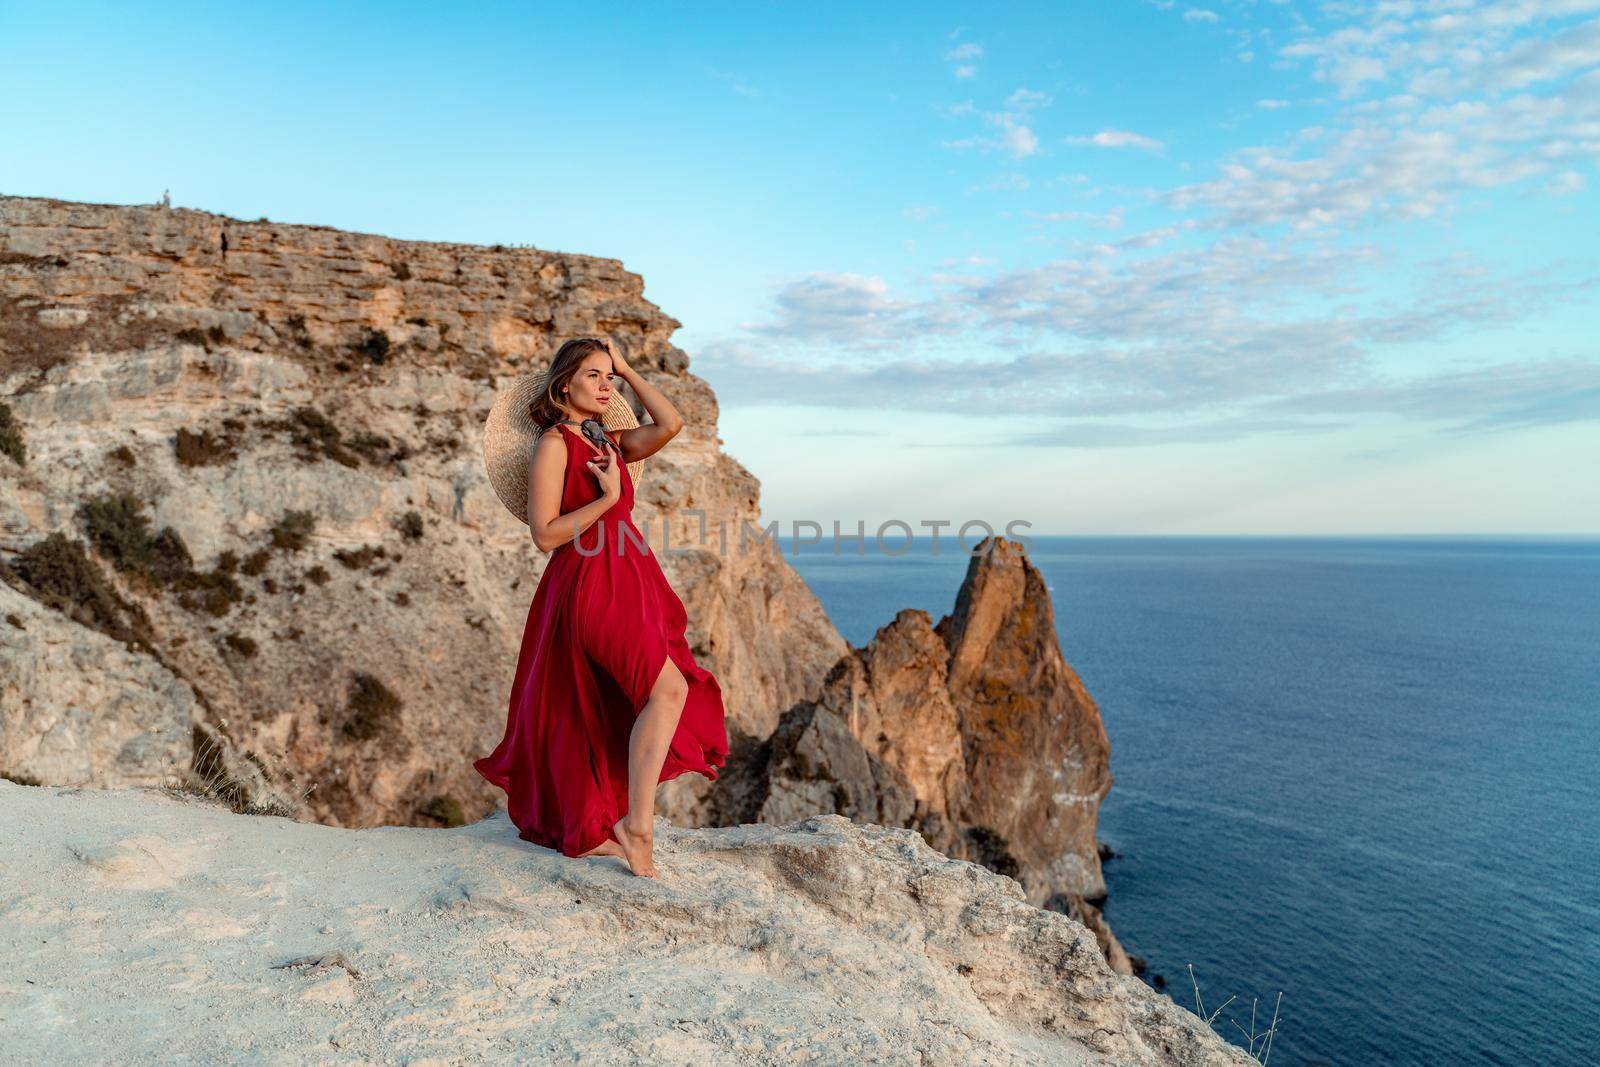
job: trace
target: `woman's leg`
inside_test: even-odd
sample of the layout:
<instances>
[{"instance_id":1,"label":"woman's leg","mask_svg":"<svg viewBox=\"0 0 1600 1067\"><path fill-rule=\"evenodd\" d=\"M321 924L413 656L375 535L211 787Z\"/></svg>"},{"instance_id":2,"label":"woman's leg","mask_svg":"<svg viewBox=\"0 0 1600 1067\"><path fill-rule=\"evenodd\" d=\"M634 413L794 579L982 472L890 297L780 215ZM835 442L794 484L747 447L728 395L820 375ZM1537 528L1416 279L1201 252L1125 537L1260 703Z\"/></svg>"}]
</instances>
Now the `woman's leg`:
<instances>
[{"instance_id":1,"label":"woman's leg","mask_svg":"<svg viewBox=\"0 0 1600 1067\"><path fill-rule=\"evenodd\" d=\"M656 680L648 701L636 720L629 742L629 813L613 827L629 867L636 875L657 877L653 859L654 799L664 761L686 702L688 686L680 671L669 657Z\"/></svg>"}]
</instances>

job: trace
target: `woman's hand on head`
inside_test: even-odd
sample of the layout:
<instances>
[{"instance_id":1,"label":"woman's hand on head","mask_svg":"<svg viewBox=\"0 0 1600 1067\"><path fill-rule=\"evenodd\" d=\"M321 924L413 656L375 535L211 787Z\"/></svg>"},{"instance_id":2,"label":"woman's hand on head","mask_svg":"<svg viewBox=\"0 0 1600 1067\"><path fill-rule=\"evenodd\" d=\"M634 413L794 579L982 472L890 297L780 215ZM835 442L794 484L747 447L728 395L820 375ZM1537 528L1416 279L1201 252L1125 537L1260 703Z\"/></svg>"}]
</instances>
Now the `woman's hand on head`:
<instances>
[{"instance_id":1,"label":"woman's hand on head","mask_svg":"<svg viewBox=\"0 0 1600 1067\"><path fill-rule=\"evenodd\" d=\"M620 460L614 450L607 449L603 456L592 458L587 461L588 468L595 476L605 496L614 500L621 497L621 485Z\"/></svg>"},{"instance_id":2,"label":"woman's hand on head","mask_svg":"<svg viewBox=\"0 0 1600 1067\"><path fill-rule=\"evenodd\" d=\"M619 346L608 338L602 338L606 346L607 351L612 359L615 373L620 377L632 369L623 356Z\"/></svg>"}]
</instances>

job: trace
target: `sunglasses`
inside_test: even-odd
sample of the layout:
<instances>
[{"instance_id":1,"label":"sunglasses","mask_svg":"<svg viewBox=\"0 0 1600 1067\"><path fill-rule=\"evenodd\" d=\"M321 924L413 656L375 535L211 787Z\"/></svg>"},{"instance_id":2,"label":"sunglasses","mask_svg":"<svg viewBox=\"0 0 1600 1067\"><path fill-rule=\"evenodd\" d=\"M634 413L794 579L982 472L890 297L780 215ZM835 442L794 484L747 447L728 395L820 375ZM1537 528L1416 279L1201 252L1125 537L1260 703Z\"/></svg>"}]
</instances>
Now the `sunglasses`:
<instances>
[{"instance_id":1,"label":"sunglasses","mask_svg":"<svg viewBox=\"0 0 1600 1067\"><path fill-rule=\"evenodd\" d=\"M613 443L605 433L602 424L597 420L591 418L583 421L580 425L580 429L584 436L598 448L602 450L613 447Z\"/></svg>"}]
</instances>

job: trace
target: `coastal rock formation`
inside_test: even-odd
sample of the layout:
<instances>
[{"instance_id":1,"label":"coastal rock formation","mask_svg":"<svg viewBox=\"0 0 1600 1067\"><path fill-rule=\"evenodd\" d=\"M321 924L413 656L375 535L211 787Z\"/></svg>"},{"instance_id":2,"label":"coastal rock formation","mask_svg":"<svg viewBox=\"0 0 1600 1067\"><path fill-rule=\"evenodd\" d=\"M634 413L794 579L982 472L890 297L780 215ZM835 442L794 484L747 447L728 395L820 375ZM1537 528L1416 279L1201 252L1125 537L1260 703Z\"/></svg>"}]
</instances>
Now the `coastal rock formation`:
<instances>
[{"instance_id":1,"label":"coastal rock formation","mask_svg":"<svg viewBox=\"0 0 1600 1067\"><path fill-rule=\"evenodd\" d=\"M1106 894L1094 832L1098 805L1110 788L1109 741L1095 703L1062 654L1046 583L1015 543L999 539L992 552L973 559L953 612L942 619L935 629L949 651L948 686L952 702L963 710L960 721L967 780L988 786L969 789L959 818L968 825L992 829L1020 869L1019 878L1034 898L1056 889L1095 898Z\"/></svg>"},{"instance_id":2,"label":"coastal rock formation","mask_svg":"<svg viewBox=\"0 0 1600 1067\"><path fill-rule=\"evenodd\" d=\"M1242 1067L1255 1062L1166 995L1111 971L1084 926L1024 902L1016 882L930 850L917 834L821 815L787 825L685 830L657 821L659 881L632 877L616 858L573 860L517 840L501 813L460 828L339 829L235 812L176 792L24 787L0 780L0 870L0 952L9 964L0 976L0 1041L21 1062L72 1062L173 1060L602 1062L1157 1065Z\"/></svg>"},{"instance_id":3,"label":"coastal rock formation","mask_svg":"<svg viewBox=\"0 0 1600 1067\"><path fill-rule=\"evenodd\" d=\"M996 538L973 562L950 616L904 610L861 650L845 643L773 541L740 542L740 524L759 524L759 481L718 447L716 399L669 339L679 324L642 297L643 281L614 260L536 250L411 241L189 211L0 197L0 774L19 781L118 788L199 778L241 810L291 813L335 826L456 826L487 814L500 798L470 767L498 740L526 609L546 559L491 492L481 462L481 424L501 382L541 368L565 337L606 334L685 413L685 433L646 462L634 513L686 605L694 654L719 676L735 755L721 782L686 775L662 789L659 811L679 824L788 823L820 811L920 832L935 848L1017 878L1029 902L1070 913L1097 930L1111 964L1125 973L1128 960L1090 902L1105 894L1093 834L1098 803L1110 785L1106 736L1093 702L1062 658L1046 587L1017 544Z\"/></svg>"},{"instance_id":4,"label":"coastal rock formation","mask_svg":"<svg viewBox=\"0 0 1600 1067\"><path fill-rule=\"evenodd\" d=\"M1017 542L992 537L977 547L952 612L934 625L926 611L904 609L862 649L853 649L832 668L817 698L789 709L745 776L751 783L721 821L784 822L827 810L861 821L916 828L933 847L1017 878L1029 900L1097 921L1108 942L1108 957L1124 969L1129 963L1089 900L1106 896L1095 832L1098 805L1111 786L1108 738L1093 699L1063 657L1046 585Z\"/></svg>"},{"instance_id":5,"label":"coastal rock formation","mask_svg":"<svg viewBox=\"0 0 1600 1067\"><path fill-rule=\"evenodd\" d=\"M0 631L0 772L62 784L157 785L204 762L257 802L283 804L335 825L451 822L489 808L493 793L470 767L498 738L526 607L546 559L493 495L482 468L480 427L501 381L540 368L563 338L605 333L685 413L685 433L647 462L634 513L689 611L691 646L720 676L734 732L765 737L781 710L810 694L847 646L772 542L722 554L714 534L701 544L696 509L731 526L759 520L757 479L717 447L715 398L668 339L679 324L642 297L643 281L614 260L533 250L410 241L187 211L0 197L0 396L13 449L0 448L0 555L16 591L71 607L79 621L7 609L23 624ZM663 790L662 812L693 821L710 783L690 775ZM18 580L20 555L31 549L37 581ZM40 540L55 532L65 539L52 555Z\"/></svg>"}]
</instances>

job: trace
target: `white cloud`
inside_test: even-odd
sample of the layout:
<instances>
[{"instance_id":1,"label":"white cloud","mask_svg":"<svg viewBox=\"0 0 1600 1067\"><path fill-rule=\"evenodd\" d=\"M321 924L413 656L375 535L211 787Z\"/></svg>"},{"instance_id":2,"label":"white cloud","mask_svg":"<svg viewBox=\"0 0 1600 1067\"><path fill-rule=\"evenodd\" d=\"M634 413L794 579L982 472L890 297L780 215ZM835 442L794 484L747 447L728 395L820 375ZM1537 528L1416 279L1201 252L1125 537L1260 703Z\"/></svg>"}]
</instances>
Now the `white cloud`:
<instances>
[{"instance_id":1,"label":"white cloud","mask_svg":"<svg viewBox=\"0 0 1600 1067\"><path fill-rule=\"evenodd\" d=\"M1600 419L1600 362L1588 359L1567 358L1522 362L1503 362L1396 380L1383 380L1358 387L1287 397L1263 408L1289 413L1328 414L1382 413L1448 422L1447 431L1462 432Z\"/></svg>"},{"instance_id":2,"label":"white cloud","mask_svg":"<svg viewBox=\"0 0 1600 1067\"><path fill-rule=\"evenodd\" d=\"M1284 58L1312 60L1314 76L1335 86L1343 97L1353 96L1372 82L1420 77L1437 92L1448 92L1457 79L1501 84L1501 88L1516 87L1524 77L1537 77L1570 61L1561 57L1584 54L1589 46L1582 31L1575 39L1561 40L1575 31L1563 31L1548 40L1511 43L1514 34L1553 20L1600 11L1600 0L1451 0L1447 3L1418 0L1388 0L1365 7L1329 7L1334 13L1345 12L1354 16L1347 24L1320 36L1314 35L1280 49Z\"/></svg>"},{"instance_id":3,"label":"white cloud","mask_svg":"<svg viewBox=\"0 0 1600 1067\"><path fill-rule=\"evenodd\" d=\"M1052 211L1038 211L1030 209L1023 212L1028 216L1047 222L1077 221L1083 220L1100 228L1109 229L1120 229L1125 223L1125 209L1120 206L1107 211L1097 212L1074 210Z\"/></svg>"},{"instance_id":4,"label":"white cloud","mask_svg":"<svg viewBox=\"0 0 1600 1067\"><path fill-rule=\"evenodd\" d=\"M978 149L984 151L998 151L1013 159L1025 159L1039 152L1039 138L1023 120L1030 111L1047 106L1053 101L1047 93L1020 87L1008 96L1003 109L995 112L979 112L985 123L998 128L999 133L991 136L976 136L943 141L940 146L955 149ZM946 107L942 113L948 116L971 113L977 110L968 103Z\"/></svg>"},{"instance_id":5,"label":"white cloud","mask_svg":"<svg viewBox=\"0 0 1600 1067\"><path fill-rule=\"evenodd\" d=\"M1023 88L1019 88L1007 97L1006 104L1007 110L1014 113L1021 113L1036 107L1046 106L1053 102L1053 98L1049 94L1039 91Z\"/></svg>"},{"instance_id":6,"label":"white cloud","mask_svg":"<svg viewBox=\"0 0 1600 1067\"><path fill-rule=\"evenodd\" d=\"M1018 410L1017 380L1030 383L1021 408L1075 419L1205 416L1206 434L1298 430L1301 416L1403 414L1447 427L1487 429L1600 417L1600 359L1576 358L1530 365L1511 362L1404 377L1384 373L1375 355L1391 344L1433 341L1521 318L1563 301L1593 299L1600 275L1553 283L1536 267L1521 275L1499 275L1473 259L1459 257L1430 262L1417 298L1402 306L1365 308L1349 304L1356 282L1387 260L1377 247L1228 237L1197 248L1134 259L1092 248L1082 256L993 274L937 273L924 280L932 292L923 298L897 294L881 278L811 274L779 289L770 320L746 325L747 334L710 345L706 372L725 398L841 407L870 406L891 381L898 405L906 409L998 415ZM980 338L1014 354L1002 360L918 358L913 349L934 338ZM831 350L868 353L870 357L817 374L812 365ZM1300 301L1323 307L1286 318L1283 309ZM982 267L971 260L945 266Z\"/></svg>"},{"instance_id":7,"label":"white cloud","mask_svg":"<svg viewBox=\"0 0 1600 1067\"><path fill-rule=\"evenodd\" d=\"M1600 70L1590 70L1560 85L1543 84L1600 63L1600 19L1514 42L1506 35L1556 15L1600 9L1600 0L1507 0L1484 8L1452 2L1453 12L1410 1L1387 3L1369 19L1281 49L1282 56L1310 59L1318 75L1336 84L1347 97L1388 82L1402 84L1406 91L1351 102L1330 126L1306 127L1291 140L1309 148L1255 146L1237 152L1213 179L1168 190L1162 201L1173 210L1207 209L1221 228L1283 224L1299 230L1331 229L1370 219L1424 218L1451 211L1461 194L1542 178L1552 192L1571 184L1570 174L1600 158ZM1541 93L1516 91L1538 81Z\"/></svg>"},{"instance_id":8,"label":"white cloud","mask_svg":"<svg viewBox=\"0 0 1600 1067\"><path fill-rule=\"evenodd\" d=\"M881 278L846 272L842 273L813 273L786 283L774 296L776 317L770 322L741 324L753 334L810 341L821 340L869 346L894 333L904 319L915 310L916 302L891 298L888 286Z\"/></svg>"},{"instance_id":9,"label":"white cloud","mask_svg":"<svg viewBox=\"0 0 1600 1067\"><path fill-rule=\"evenodd\" d=\"M1164 146L1161 141L1129 131L1109 129L1098 132L1091 136L1070 136L1064 139L1069 144L1109 148L1119 148L1130 147L1159 152Z\"/></svg>"},{"instance_id":10,"label":"white cloud","mask_svg":"<svg viewBox=\"0 0 1600 1067\"><path fill-rule=\"evenodd\" d=\"M1481 80L1500 90L1520 88L1535 83L1549 81L1570 73L1600 64L1600 18L1567 29L1551 38L1523 41L1485 67L1480 76Z\"/></svg>"},{"instance_id":11,"label":"white cloud","mask_svg":"<svg viewBox=\"0 0 1600 1067\"><path fill-rule=\"evenodd\" d=\"M1221 159L1209 179L1146 192L1178 218L1116 237L1129 221L1122 208L1083 210L1087 197L1105 187L1084 188L1055 210L1022 210L1036 225L1077 221L1112 232L1050 262L997 270L981 256L949 259L904 291L877 277L845 273L808 275L779 288L768 316L706 349L704 367L722 395L838 407L873 406L888 392L902 408L959 414L1040 414L1030 425L1045 441L1075 445L1216 441L1253 435L1325 432L1359 419L1396 418L1411 426L1467 433L1600 418L1600 352L1518 360L1518 352L1421 373L1388 367L1386 354L1399 344L1438 343L1540 315L1545 308L1597 298L1600 276L1550 271L1540 262L1513 272L1457 255L1414 268L1411 289L1372 290L1370 279L1410 261L1386 252L1366 223L1449 214L1467 197L1521 183L1550 198L1582 193L1600 148L1600 19L1550 26L1600 9L1600 0L1385 0L1363 7L1335 1L1319 9L1336 26L1302 30L1286 48L1262 33L1259 45L1289 64L1307 64L1334 92L1302 103L1319 109L1317 122ZM998 132L952 143L1026 158L1039 152L1031 118L1052 99L1038 90L1018 89L993 113L966 102L943 109L951 118L979 115ZM1162 142L1145 134L1110 127L1067 144L1162 151ZM975 189L1027 189L1028 176L1013 171ZM1060 195L1063 181L1092 185L1085 175L1045 181L1043 191ZM926 351L946 352L971 342L971 356L933 358ZM1282 111L1290 100L1265 96L1256 107Z\"/></svg>"},{"instance_id":12,"label":"white cloud","mask_svg":"<svg viewBox=\"0 0 1600 1067\"><path fill-rule=\"evenodd\" d=\"M990 191L1019 191L1029 189L1032 183L1028 177L1018 173L1012 172L999 175L987 183L969 186L969 191L975 192Z\"/></svg>"},{"instance_id":13,"label":"white cloud","mask_svg":"<svg viewBox=\"0 0 1600 1067\"><path fill-rule=\"evenodd\" d=\"M952 74L959 79L969 79L975 77L978 71L976 60L983 56L983 47L975 42L966 42L949 49L944 55L944 60L952 65Z\"/></svg>"},{"instance_id":14,"label":"white cloud","mask_svg":"<svg viewBox=\"0 0 1600 1067\"><path fill-rule=\"evenodd\" d=\"M1545 188L1550 196L1564 196L1573 194L1581 191L1585 188L1586 182L1582 174L1572 170L1568 170L1556 176Z\"/></svg>"},{"instance_id":15,"label":"white cloud","mask_svg":"<svg viewBox=\"0 0 1600 1067\"><path fill-rule=\"evenodd\" d=\"M734 92L747 97L755 98L760 96L760 91L733 73L712 69L707 71L711 76L727 83Z\"/></svg>"}]
</instances>

